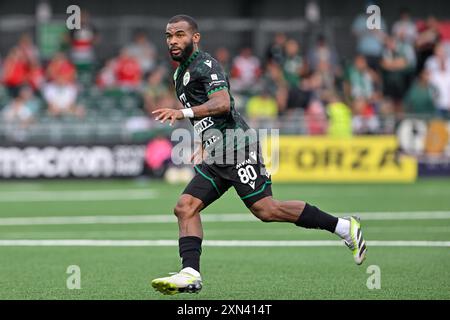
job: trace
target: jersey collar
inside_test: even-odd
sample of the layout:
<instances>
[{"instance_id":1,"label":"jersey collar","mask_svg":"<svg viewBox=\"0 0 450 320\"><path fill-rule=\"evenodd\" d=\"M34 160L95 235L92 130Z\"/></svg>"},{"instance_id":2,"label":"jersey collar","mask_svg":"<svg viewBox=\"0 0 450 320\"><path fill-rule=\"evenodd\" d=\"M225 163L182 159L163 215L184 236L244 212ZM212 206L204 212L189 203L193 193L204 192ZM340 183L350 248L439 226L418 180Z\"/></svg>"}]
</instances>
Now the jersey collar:
<instances>
[{"instance_id":1,"label":"jersey collar","mask_svg":"<svg viewBox=\"0 0 450 320\"><path fill-rule=\"evenodd\" d=\"M176 71L174 76L174 80L176 80L178 76L179 75L183 73L190 64L198 55L200 51L199 50L195 50L188 59L178 67Z\"/></svg>"}]
</instances>

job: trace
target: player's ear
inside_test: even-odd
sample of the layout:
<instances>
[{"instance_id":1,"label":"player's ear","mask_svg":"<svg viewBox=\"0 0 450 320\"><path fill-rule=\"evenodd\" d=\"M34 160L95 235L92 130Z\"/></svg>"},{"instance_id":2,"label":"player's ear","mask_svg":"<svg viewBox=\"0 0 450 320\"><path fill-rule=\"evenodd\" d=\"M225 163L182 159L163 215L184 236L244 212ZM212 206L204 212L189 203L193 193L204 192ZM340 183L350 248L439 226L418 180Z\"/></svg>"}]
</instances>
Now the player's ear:
<instances>
[{"instance_id":1,"label":"player's ear","mask_svg":"<svg viewBox=\"0 0 450 320\"><path fill-rule=\"evenodd\" d=\"M200 41L201 36L199 32L195 32L193 35L193 42L198 45Z\"/></svg>"}]
</instances>

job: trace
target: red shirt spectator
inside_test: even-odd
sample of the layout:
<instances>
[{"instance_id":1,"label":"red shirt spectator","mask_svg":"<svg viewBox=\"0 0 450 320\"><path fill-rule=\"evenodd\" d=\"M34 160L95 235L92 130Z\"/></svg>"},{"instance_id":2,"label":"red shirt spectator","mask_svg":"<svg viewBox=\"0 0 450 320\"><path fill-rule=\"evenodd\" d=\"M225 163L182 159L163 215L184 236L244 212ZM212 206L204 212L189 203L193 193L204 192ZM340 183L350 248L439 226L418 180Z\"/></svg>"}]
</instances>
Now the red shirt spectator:
<instances>
[{"instance_id":1,"label":"red shirt spectator","mask_svg":"<svg viewBox=\"0 0 450 320\"><path fill-rule=\"evenodd\" d=\"M47 76L49 81L55 81L61 74L66 78L68 82L73 83L76 77L76 70L73 64L69 61L64 53L57 53L52 59L47 67Z\"/></svg>"},{"instance_id":2,"label":"red shirt spectator","mask_svg":"<svg viewBox=\"0 0 450 320\"><path fill-rule=\"evenodd\" d=\"M23 55L18 48L13 48L8 55L5 60L3 70L4 68L3 80L4 84L8 87L18 87L25 84L27 80L28 66L26 61Z\"/></svg>"},{"instance_id":3,"label":"red shirt spectator","mask_svg":"<svg viewBox=\"0 0 450 320\"><path fill-rule=\"evenodd\" d=\"M115 68L115 72L118 85L122 87L128 87L135 88L139 86L141 81L141 69L139 64L137 60L133 57L129 55L126 49L121 51L121 55L117 58Z\"/></svg>"}]
</instances>

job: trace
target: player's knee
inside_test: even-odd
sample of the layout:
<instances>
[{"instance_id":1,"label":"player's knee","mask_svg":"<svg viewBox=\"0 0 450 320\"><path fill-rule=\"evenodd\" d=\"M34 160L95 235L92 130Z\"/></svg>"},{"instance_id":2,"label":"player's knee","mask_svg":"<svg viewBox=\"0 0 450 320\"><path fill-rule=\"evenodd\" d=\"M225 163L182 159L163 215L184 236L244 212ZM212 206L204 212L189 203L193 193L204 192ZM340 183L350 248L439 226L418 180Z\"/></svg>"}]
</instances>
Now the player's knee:
<instances>
[{"instance_id":1,"label":"player's knee","mask_svg":"<svg viewBox=\"0 0 450 320\"><path fill-rule=\"evenodd\" d=\"M182 195L178 201L174 209L174 211L175 217L176 215L178 219L188 219L192 217L196 214L197 214L197 210L194 205L193 202L192 197L188 196Z\"/></svg>"},{"instance_id":2,"label":"player's knee","mask_svg":"<svg viewBox=\"0 0 450 320\"><path fill-rule=\"evenodd\" d=\"M271 222L278 221L277 217L278 213L278 202L274 200L273 200L263 203L259 204L255 204L251 209L255 216L259 219L264 222Z\"/></svg>"}]
</instances>

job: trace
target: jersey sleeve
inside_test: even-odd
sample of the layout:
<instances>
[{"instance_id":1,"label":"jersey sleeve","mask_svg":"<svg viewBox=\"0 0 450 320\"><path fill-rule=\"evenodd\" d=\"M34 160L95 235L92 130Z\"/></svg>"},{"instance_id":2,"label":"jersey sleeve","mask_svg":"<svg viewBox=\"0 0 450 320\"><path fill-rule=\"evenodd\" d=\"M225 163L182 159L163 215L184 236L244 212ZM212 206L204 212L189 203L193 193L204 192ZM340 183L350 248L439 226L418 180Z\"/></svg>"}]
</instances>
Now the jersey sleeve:
<instances>
[{"instance_id":1,"label":"jersey sleeve","mask_svg":"<svg viewBox=\"0 0 450 320\"><path fill-rule=\"evenodd\" d=\"M209 95L217 91L224 89L228 89L228 81L226 75L221 66L216 60L206 60L201 63L203 64L200 73L199 79L201 82L207 95Z\"/></svg>"}]
</instances>

